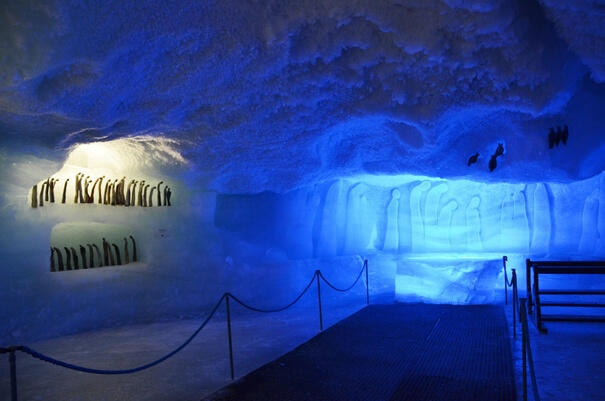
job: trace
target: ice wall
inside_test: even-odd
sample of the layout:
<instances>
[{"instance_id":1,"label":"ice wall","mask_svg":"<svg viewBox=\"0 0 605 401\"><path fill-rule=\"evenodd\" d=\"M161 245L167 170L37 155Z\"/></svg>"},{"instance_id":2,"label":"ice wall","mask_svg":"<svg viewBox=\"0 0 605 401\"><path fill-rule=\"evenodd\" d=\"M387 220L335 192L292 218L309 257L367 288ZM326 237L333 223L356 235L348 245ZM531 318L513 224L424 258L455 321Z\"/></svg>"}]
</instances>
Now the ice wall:
<instances>
[{"instance_id":1,"label":"ice wall","mask_svg":"<svg viewBox=\"0 0 605 401\"><path fill-rule=\"evenodd\" d=\"M377 251L397 254L420 253L521 253L530 255L574 255L588 257L605 255L605 173L589 179L570 183L484 183L463 179L451 180L406 175L398 176L364 176L337 180L299 189L282 195L267 192L257 195L218 195L215 218L216 225L234 231L253 243L269 237L292 258L328 257ZM237 229L243 210L246 217L245 229ZM267 205L261 214L257 206L261 204ZM248 232L253 227L253 236Z\"/></svg>"},{"instance_id":2,"label":"ice wall","mask_svg":"<svg viewBox=\"0 0 605 401\"><path fill-rule=\"evenodd\" d=\"M344 285L354 278L364 258L369 259L371 291L375 299L392 300L395 293L399 299L430 302L479 303L497 301L502 286L501 255L508 254L511 267L521 267L526 256L596 258L604 256L605 210L605 173L573 183L488 183L463 179L445 179L412 175L384 176L376 175L354 176L317 183L284 193L228 194L213 193L198 185L198 177L169 143L155 138L131 138L117 147L112 141L101 147L75 148L63 164L42 153L2 152L2 233L0 237L3 265L0 287L1 314L0 337L6 344L102 327L162 319L201 316L224 291L233 291L247 300L271 307L291 300L315 269L320 268L336 282ZM174 191L172 208L129 208L95 204L48 204L33 209L30 204L30 188L49 176L65 179L78 171L91 175L132 176L168 182ZM118 240L130 233L137 239L140 261L128 265L50 273L48 246L92 241L96 231Z\"/></svg>"},{"instance_id":3,"label":"ice wall","mask_svg":"<svg viewBox=\"0 0 605 401\"><path fill-rule=\"evenodd\" d=\"M292 259L311 258L327 259L347 255L392 255L391 262L373 267L378 269L394 263L396 293L401 299L459 303L496 301L502 285L502 255L508 255L513 267L519 268L520 281L524 277L522 269L525 257L595 259L605 255L605 172L590 179L569 183L485 183L462 179L455 180L406 175L396 176L367 176L351 177L303 188L281 195L266 192L258 195L217 195L215 224L231 231L247 241L266 246L269 238L273 239L271 246L279 248ZM242 211L247 217L245 230L238 230L236 226ZM251 211L260 204L268 205L260 214ZM252 236L248 230L254 226Z\"/></svg>"}]
</instances>

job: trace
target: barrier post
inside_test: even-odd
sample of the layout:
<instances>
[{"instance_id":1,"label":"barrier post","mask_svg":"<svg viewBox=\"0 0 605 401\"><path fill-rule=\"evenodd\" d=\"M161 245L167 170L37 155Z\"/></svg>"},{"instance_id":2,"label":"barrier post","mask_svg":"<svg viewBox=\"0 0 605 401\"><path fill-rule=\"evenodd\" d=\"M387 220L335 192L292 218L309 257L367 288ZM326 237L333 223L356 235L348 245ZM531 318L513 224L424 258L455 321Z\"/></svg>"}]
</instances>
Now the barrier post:
<instances>
[{"instance_id":1,"label":"barrier post","mask_svg":"<svg viewBox=\"0 0 605 401\"><path fill-rule=\"evenodd\" d=\"M369 280L368 267L368 263L367 258L364 262L365 266L365 270L366 288L366 304L368 305L370 304L369 299Z\"/></svg>"},{"instance_id":2,"label":"barrier post","mask_svg":"<svg viewBox=\"0 0 605 401\"><path fill-rule=\"evenodd\" d=\"M323 331L323 327L322 306L321 300L320 279L320 271L316 269L315 275L316 273L317 287L318 301L319 321L320 327L320 331Z\"/></svg>"},{"instance_id":3,"label":"barrier post","mask_svg":"<svg viewBox=\"0 0 605 401\"><path fill-rule=\"evenodd\" d=\"M507 275L507 269L506 264L507 260L507 256L503 256L503 260L504 276L504 280L505 286L504 284L505 300L505 305L508 305L508 291L507 286L508 288Z\"/></svg>"},{"instance_id":4,"label":"barrier post","mask_svg":"<svg viewBox=\"0 0 605 401\"><path fill-rule=\"evenodd\" d=\"M513 286L512 302L513 310L513 330L514 338L516 341L516 322L517 316L516 318L517 308L517 282L516 269L512 269L512 278L511 278Z\"/></svg>"},{"instance_id":5,"label":"barrier post","mask_svg":"<svg viewBox=\"0 0 605 401\"><path fill-rule=\"evenodd\" d=\"M15 350L10 349L9 354L10 376L11 397L11 401L17 401L17 389L16 366L16 359Z\"/></svg>"},{"instance_id":6,"label":"barrier post","mask_svg":"<svg viewBox=\"0 0 605 401\"><path fill-rule=\"evenodd\" d=\"M231 294L227 293L225 298L226 304L227 323L228 333L229 356L230 362L230 370L231 380L234 380L234 366L233 361L232 338L231 324L230 313L230 308L229 299L230 295Z\"/></svg>"},{"instance_id":7,"label":"barrier post","mask_svg":"<svg viewBox=\"0 0 605 401\"><path fill-rule=\"evenodd\" d=\"M523 401L527 401L527 357L526 330L526 326L525 322L527 318L525 311L526 305L526 298L521 298L520 308L520 312L522 324L522 359L523 363L522 367L523 391Z\"/></svg>"}]
</instances>

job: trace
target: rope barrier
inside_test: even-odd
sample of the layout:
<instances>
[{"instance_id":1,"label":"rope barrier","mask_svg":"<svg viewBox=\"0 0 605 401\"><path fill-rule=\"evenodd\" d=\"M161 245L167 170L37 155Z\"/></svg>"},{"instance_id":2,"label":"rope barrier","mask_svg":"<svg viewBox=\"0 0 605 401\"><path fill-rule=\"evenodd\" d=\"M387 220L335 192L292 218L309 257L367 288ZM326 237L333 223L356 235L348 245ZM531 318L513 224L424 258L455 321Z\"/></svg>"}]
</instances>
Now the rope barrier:
<instances>
[{"instance_id":1,"label":"rope barrier","mask_svg":"<svg viewBox=\"0 0 605 401\"><path fill-rule=\"evenodd\" d=\"M291 302L284 307L273 309L262 309L249 305L230 293L224 293L212 309L210 313L190 337L179 346L172 351L161 357L149 363L132 368L117 370L90 368L62 361L39 352L27 346L13 346L6 348L0 347L0 354L9 353L14 358L15 351L21 351L35 358L54 365L68 369L91 374L110 375L118 375L134 373L150 368L159 364L175 355L186 347L199 333L209 322L216 312L224 299L227 304L227 312L229 315L228 302L230 298L245 308L256 312L265 313L272 313L284 311L296 304L309 289L315 280L320 277L332 288L338 291L345 292L350 290L359 280L364 270L367 269L367 262L364 262L362 269L353 284L346 289L341 289L334 286L327 280L319 270L315 271L311 279L300 294ZM231 373L233 379L233 368L231 365ZM232 358L232 350L230 350L230 358ZM16 396L16 383L14 387Z\"/></svg>"},{"instance_id":2,"label":"rope barrier","mask_svg":"<svg viewBox=\"0 0 605 401\"><path fill-rule=\"evenodd\" d=\"M64 362L48 356L26 346L22 346L20 350L25 353L29 354L33 357L52 364L73 370L86 373L106 375L117 375L135 373L152 367L168 359L176 354L186 347L207 324L216 312L218 308L227 295L228 294L223 294L208 316L193 334L181 345L169 353L154 361L134 368L118 370L110 370L90 368Z\"/></svg>"},{"instance_id":3,"label":"rope barrier","mask_svg":"<svg viewBox=\"0 0 605 401\"><path fill-rule=\"evenodd\" d=\"M315 272L309 282L300 294L291 302L287 305L281 308L273 309L262 309L251 306L245 303L235 296L230 293L226 294L239 304L245 308L256 312L265 313L274 313L283 311L289 308L298 302L302 297L309 289L313 283L318 272Z\"/></svg>"},{"instance_id":4,"label":"rope barrier","mask_svg":"<svg viewBox=\"0 0 605 401\"><path fill-rule=\"evenodd\" d=\"M353 283L348 287L344 289L341 289L335 286L327 280L321 271L318 271L321 278L328 286L335 290L339 292L346 292L352 289L357 283L360 279L365 269L365 264L364 264L357 277Z\"/></svg>"}]
</instances>

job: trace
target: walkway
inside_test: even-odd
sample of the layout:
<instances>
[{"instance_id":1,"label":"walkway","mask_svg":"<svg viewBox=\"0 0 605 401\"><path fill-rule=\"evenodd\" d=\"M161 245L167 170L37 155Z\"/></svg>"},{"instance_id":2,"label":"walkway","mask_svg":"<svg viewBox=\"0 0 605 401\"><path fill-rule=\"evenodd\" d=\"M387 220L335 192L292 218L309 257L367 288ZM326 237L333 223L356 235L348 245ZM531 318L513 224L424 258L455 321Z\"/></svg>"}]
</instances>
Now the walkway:
<instances>
[{"instance_id":1,"label":"walkway","mask_svg":"<svg viewBox=\"0 0 605 401\"><path fill-rule=\"evenodd\" d=\"M516 400L507 324L502 307L485 305L467 306L414 304L371 305L331 327L282 357L256 370L210 396L205 400L280 400L373 400Z\"/></svg>"}]
</instances>

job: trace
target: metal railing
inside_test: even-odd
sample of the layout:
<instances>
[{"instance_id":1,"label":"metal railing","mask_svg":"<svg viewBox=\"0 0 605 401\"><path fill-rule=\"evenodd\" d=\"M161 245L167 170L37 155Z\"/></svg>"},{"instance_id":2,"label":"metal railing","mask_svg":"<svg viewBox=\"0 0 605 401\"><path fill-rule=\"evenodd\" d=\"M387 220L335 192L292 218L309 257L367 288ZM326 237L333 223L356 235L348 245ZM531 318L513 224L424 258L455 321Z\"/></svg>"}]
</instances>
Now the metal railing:
<instances>
[{"instance_id":1,"label":"metal railing","mask_svg":"<svg viewBox=\"0 0 605 401\"><path fill-rule=\"evenodd\" d=\"M517 315L521 324L522 336L522 361L523 401L528 401L527 379L528 367L530 376L534 401L540 401L539 391L538 391L533 358L531 347L529 332L527 312L527 298L519 298L518 293L518 286L516 269L511 269L512 273L510 282L508 279L506 263L508 258L504 255L503 260L505 284L505 301L508 305L508 287L512 287L512 300L513 322L513 337L516 341L516 327Z\"/></svg>"},{"instance_id":2,"label":"metal railing","mask_svg":"<svg viewBox=\"0 0 605 401\"><path fill-rule=\"evenodd\" d=\"M286 306L274 309L263 309L251 306L242 301L231 293L224 293L212 309L209 315L185 342L167 354L151 362L133 368L117 370L91 368L68 363L43 354L27 346L21 345L4 348L0 347L0 354L9 354L11 401L18 401L17 388L16 353L22 352L42 361L68 369L91 374L110 375L116 375L129 374L148 369L161 363L173 356L185 348L209 322L217 311L223 301L225 300L230 370L230 378L234 380L233 344L232 337L231 322L230 299L247 309L262 313L273 313L283 311L295 305L309 289L315 281L317 285L319 328L323 332L323 320L321 296L321 280L331 288L339 292L346 292L352 289L359 281L365 270L366 298L366 305L370 303L369 290L368 260L364 260L362 267L357 277L351 285L345 288L337 287L327 280L320 270L316 270L311 279L300 294Z\"/></svg>"}]
</instances>

